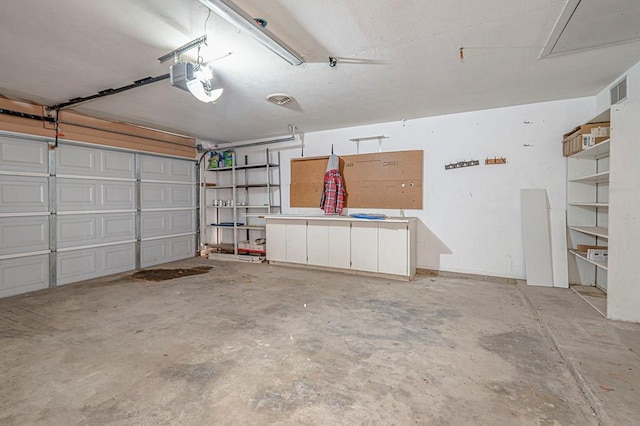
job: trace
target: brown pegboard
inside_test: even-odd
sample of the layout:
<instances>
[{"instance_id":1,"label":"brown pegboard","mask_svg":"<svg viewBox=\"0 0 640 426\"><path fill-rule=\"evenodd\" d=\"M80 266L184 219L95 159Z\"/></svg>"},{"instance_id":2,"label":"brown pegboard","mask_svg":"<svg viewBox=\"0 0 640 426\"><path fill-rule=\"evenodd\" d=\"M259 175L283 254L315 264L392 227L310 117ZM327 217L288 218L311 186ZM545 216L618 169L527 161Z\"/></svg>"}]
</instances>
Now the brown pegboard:
<instances>
[{"instance_id":1,"label":"brown pegboard","mask_svg":"<svg viewBox=\"0 0 640 426\"><path fill-rule=\"evenodd\" d=\"M357 208L422 209L423 178L423 150L388 152L381 153L340 156L340 165L347 193L346 207ZM323 178L329 156L291 160L291 176L290 199L291 207L319 207L323 184Z\"/></svg>"}]
</instances>

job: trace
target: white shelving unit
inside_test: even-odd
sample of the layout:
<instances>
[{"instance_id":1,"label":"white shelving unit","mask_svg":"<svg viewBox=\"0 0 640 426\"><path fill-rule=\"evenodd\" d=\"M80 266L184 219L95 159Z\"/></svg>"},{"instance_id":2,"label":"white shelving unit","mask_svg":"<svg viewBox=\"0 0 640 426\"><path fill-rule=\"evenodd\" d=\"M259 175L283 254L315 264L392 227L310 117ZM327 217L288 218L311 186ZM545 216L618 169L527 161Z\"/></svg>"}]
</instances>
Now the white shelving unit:
<instances>
[{"instance_id":1,"label":"white shelving unit","mask_svg":"<svg viewBox=\"0 0 640 426\"><path fill-rule=\"evenodd\" d=\"M212 168L204 170L202 205L203 243L206 247L215 251L210 257L231 258L241 260L263 260L266 255L266 250L258 247L240 247L243 240L252 242L260 238L265 238L266 230L265 215L279 213L281 204L280 185L280 156L278 151L275 155L266 148L263 160L255 163L250 162L248 156L244 156L242 164L238 164L237 154L234 155L232 167Z\"/></svg>"},{"instance_id":2,"label":"white shelving unit","mask_svg":"<svg viewBox=\"0 0 640 426\"><path fill-rule=\"evenodd\" d=\"M608 266L606 262L588 260L586 254L577 250L579 244L595 246L608 246L609 198L609 180L610 174L609 165L610 139L569 156L567 160L567 232L569 252L568 266L569 270L569 283L591 286L596 286L606 292L608 281Z\"/></svg>"}]
</instances>

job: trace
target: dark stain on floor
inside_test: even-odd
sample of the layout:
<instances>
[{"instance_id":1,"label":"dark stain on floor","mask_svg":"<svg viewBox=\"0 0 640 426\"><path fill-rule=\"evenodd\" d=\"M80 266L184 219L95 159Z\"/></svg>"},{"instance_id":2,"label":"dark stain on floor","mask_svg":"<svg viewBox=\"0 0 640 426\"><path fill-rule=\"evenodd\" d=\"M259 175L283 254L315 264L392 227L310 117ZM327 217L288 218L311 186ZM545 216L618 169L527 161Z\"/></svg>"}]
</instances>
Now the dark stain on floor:
<instances>
[{"instance_id":1,"label":"dark stain on floor","mask_svg":"<svg viewBox=\"0 0 640 426\"><path fill-rule=\"evenodd\" d=\"M185 268L169 269L154 269L142 270L135 273L131 276L135 279L158 282L168 280L189 276L204 274L213 269L213 267L201 266L186 269Z\"/></svg>"}]
</instances>

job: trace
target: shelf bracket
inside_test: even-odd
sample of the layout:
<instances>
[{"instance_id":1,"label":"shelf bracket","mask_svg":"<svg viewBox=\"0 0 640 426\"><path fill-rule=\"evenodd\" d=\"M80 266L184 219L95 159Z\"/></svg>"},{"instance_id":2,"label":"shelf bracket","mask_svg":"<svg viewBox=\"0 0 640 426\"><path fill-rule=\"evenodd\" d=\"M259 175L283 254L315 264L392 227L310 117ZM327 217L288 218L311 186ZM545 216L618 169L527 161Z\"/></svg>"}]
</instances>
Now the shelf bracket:
<instances>
[{"instance_id":1,"label":"shelf bracket","mask_svg":"<svg viewBox=\"0 0 640 426\"><path fill-rule=\"evenodd\" d=\"M382 152L382 144L383 140L389 138L388 136L384 135L380 135L376 136L367 137L359 138L354 138L349 140L356 143L357 154L359 154L359 150L360 142L363 141L374 140L378 140L379 147L379 151L377 152Z\"/></svg>"}]
</instances>

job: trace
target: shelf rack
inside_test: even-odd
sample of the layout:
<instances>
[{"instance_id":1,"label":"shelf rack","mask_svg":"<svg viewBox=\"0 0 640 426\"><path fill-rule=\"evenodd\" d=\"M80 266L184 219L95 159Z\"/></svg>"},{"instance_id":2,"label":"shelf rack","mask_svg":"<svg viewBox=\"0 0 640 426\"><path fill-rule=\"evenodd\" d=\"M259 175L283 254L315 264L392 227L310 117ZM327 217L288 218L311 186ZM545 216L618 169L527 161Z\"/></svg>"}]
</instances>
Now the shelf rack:
<instances>
[{"instance_id":1,"label":"shelf rack","mask_svg":"<svg viewBox=\"0 0 640 426\"><path fill-rule=\"evenodd\" d=\"M608 278L608 267L607 262L592 261L587 258L586 253L577 250L578 245L597 246L608 246L609 183L610 177L609 159L610 145L610 138L567 157L567 219L569 255L569 284L579 284L587 286L595 286L606 291Z\"/></svg>"},{"instance_id":2,"label":"shelf rack","mask_svg":"<svg viewBox=\"0 0 640 426\"><path fill-rule=\"evenodd\" d=\"M248 260L247 257L264 259L266 250L239 247L240 240L250 240L258 235L264 237L266 226L262 223L256 223L269 214L280 212L281 199L280 186L280 153L273 154L266 148L264 162L249 164L248 156L244 155L244 164L237 164L237 153L233 153L232 166L205 169L202 187L204 193L201 199L205 203L202 207L204 223L204 246L217 251L211 257L238 260ZM233 200L232 205L213 205L213 199ZM257 171L259 177L257 181L249 175L251 171ZM245 202L249 205L238 205ZM256 198L262 199L256 203ZM274 154L277 161L273 161Z\"/></svg>"}]
</instances>

